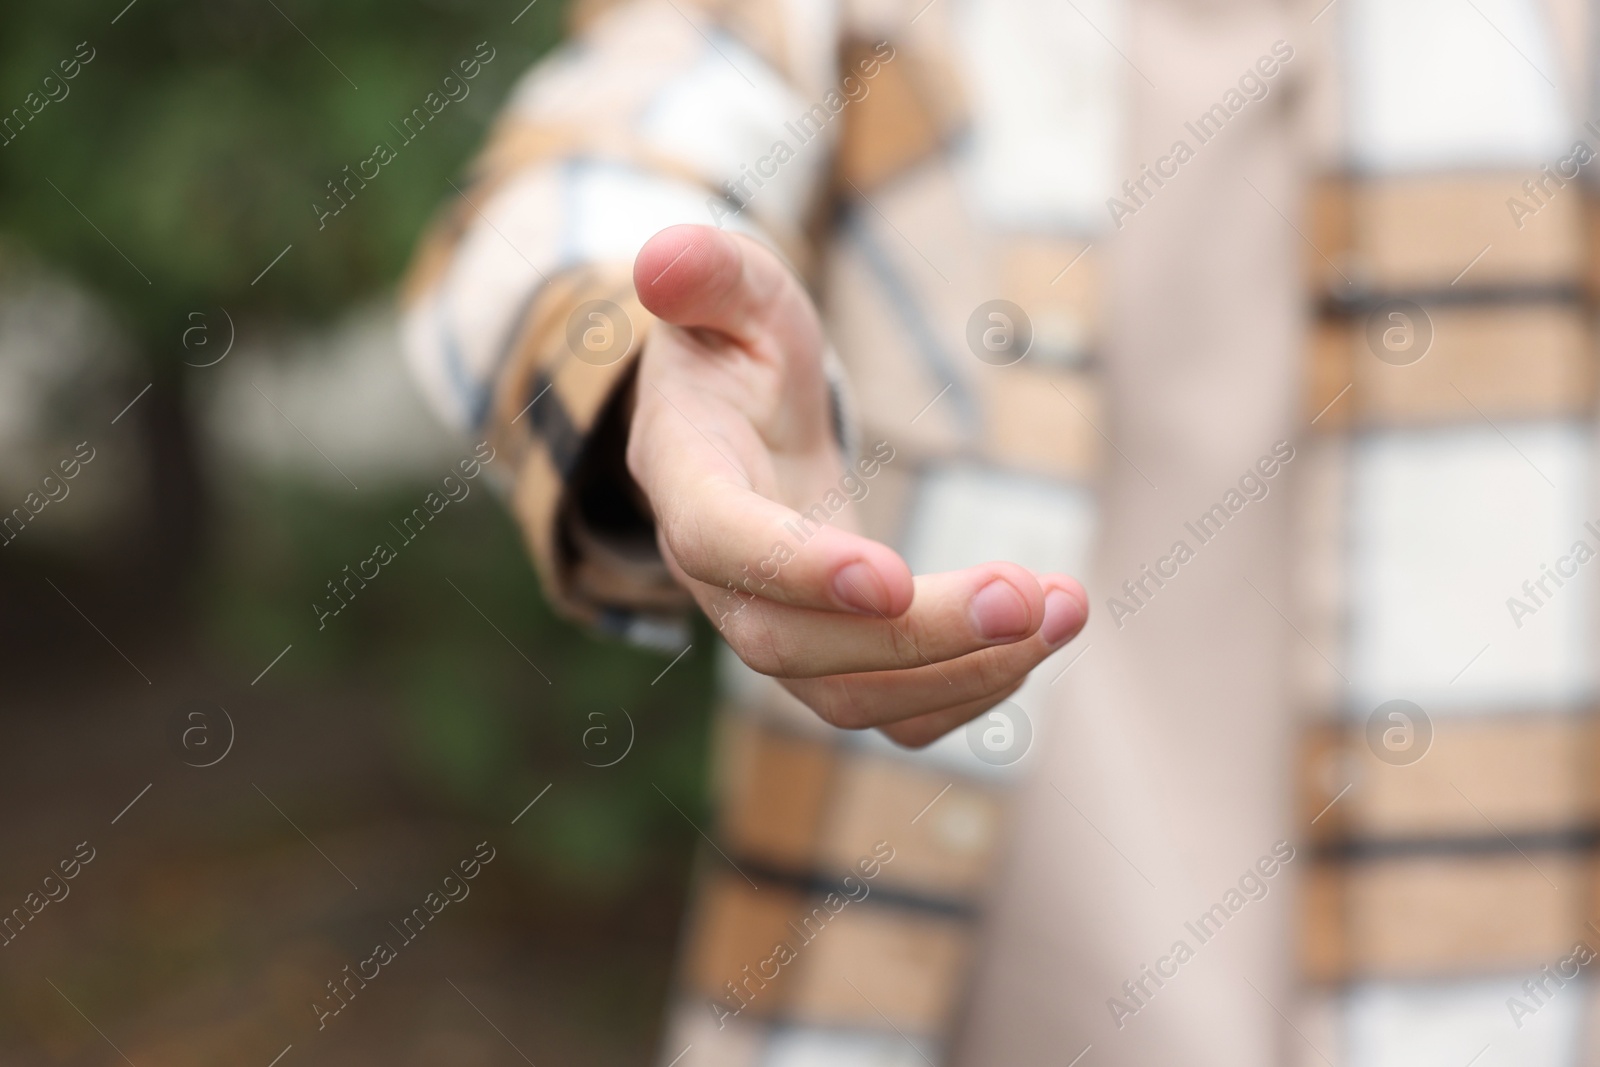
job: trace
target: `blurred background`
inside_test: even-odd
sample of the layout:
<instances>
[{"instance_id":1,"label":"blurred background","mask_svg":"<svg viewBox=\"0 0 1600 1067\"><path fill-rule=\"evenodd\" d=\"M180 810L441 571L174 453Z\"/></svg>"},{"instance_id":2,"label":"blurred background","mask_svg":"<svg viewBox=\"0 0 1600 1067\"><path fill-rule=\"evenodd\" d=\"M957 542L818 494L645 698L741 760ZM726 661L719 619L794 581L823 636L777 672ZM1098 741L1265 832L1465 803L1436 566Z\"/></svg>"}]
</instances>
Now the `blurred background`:
<instances>
[{"instance_id":1,"label":"blurred background","mask_svg":"<svg viewBox=\"0 0 1600 1067\"><path fill-rule=\"evenodd\" d=\"M60 0L0 7L0 897L0 1064L489 1065L646 1063L657 1050L700 827L715 832L708 785L714 635L702 621L685 647L657 653L599 641L552 616L494 475L459 478L475 448L428 412L400 356L394 296L419 235L455 187L515 80L563 36L564 1ZM904 54L842 125L840 220L899 252L882 277L919 277L944 221L966 224L949 160L1000 159L981 190L1003 225L938 246L964 272L924 304L961 368L924 368L899 330L873 332L889 282L838 270L830 335L882 367L860 406L906 445L872 506L907 510L914 559L980 560L1012 533L1077 560L1101 536L1094 611L1106 646L1057 694L1127 669L1053 721L1059 779L1104 787L1064 838L1058 808L1030 824L1046 846L998 867L1002 824L919 846L961 873L960 892L1012 892L990 971L873 951L882 987L931 993L920 1023L883 1015L903 1062L947 1037L971 974L990 1006L986 1035L1050 1042L1108 1022L1101 994L1151 955L1109 935L1103 956L1081 949L1112 926L1080 901L1123 900L1124 862L1088 815L1120 816L1172 768L1168 823L1203 826L1153 857L1234 877L1241 816L1285 826L1306 857L1292 918L1253 926L1261 960L1294 944L1302 1061L1382 1066L1600 1062L1600 986L1589 980L1526 1030L1509 1001L1600 930L1592 573L1574 574L1594 532L1596 204L1591 5L1503 0L1323 0L1283 7L1300 60L1170 191L1103 219L1097 189L1122 157L1034 150L1053 129L1026 79L972 110L918 107L958 84L928 44L988 3L916 3L904 16ZM1162 406L1220 396L1194 452L1230 477L1273 441L1238 441L1277 390L1297 393L1295 470L1274 500L1293 520L1232 537L1120 640L1110 595L1228 484L1194 477ZM1238 80L1278 32L1195 5L1154 5L1165 110L1142 113L1137 158L1154 161ZM1173 331L1114 343L1190 359L1196 377L1101 409L1100 250L1123 227L1177 270L1121 309L1171 304ZM1070 42L1097 145L1111 146L1132 62L1073 5L1027 58L1052 71ZM962 323L1003 283L1039 327L1035 358L1012 371L960 353ZM913 813L933 794L904 753L829 733L816 766L850 766ZM1103 457L1123 487L1124 526L1093 536L1087 500L1104 434L1059 386L1079 377L1087 411L1160 440ZM1191 981L1140 1023L1191 1039L1188 1018L1291 1017L1237 982L1243 1015L1212 1011L1213 982ZM763 999L778 1044L866 1017L866 997L824 1010ZM954 398L910 427L958 376L993 434L979 467L956 464ZM767 927L705 904L704 942L732 928L730 960L759 959ZM404 947L356 994L362 1009L319 1020L313 1002L335 1006L379 937ZM489 861L413 940L399 926L473 856ZM1087 206L1082 233L1014 225L1063 190ZM708 954L681 999L696 1017L738 967ZM1124 916L1124 934L1214 902L1211 879L1193 897ZM999 4L985 70L1003 74L1020 37ZM1146 675L1181 698L1149 699L1148 738L1125 698ZM798 809L786 778L749 773L744 784L776 799L767 814ZM1063 959L1097 978L1089 995L1059 999ZM1279 705L1234 698L1237 679L1283 685ZM739 68L707 55L706 99ZM1294 779L1292 812L1253 801ZM899 814L833 790L839 811ZM1189 479L1144 478L1146 451ZM801 1063L849 1063L824 1041ZM1112 763L1120 731L1143 762ZM1095 1052L1139 1062L1134 1039ZM1581 590L1550 595L1551 566ZM1080 189L1056 178L1100 168Z\"/></svg>"},{"instance_id":2,"label":"blurred background","mask_svg":"<svg viewBox=\"0 0 1600 1067\"><path fill-rule=\"evenodd\" d=\"M417 236L480 140L512 81L559 38L564 3L392 3L120 2L6 5L0 11L0 101L25 109L0 138L0 500L32 517L10 525L1 555L0 910L39 906L42 881L84 841L95 857L0 950L0 1061L9 1065L123 1062L264 1064L317 1027L309 1003L486 840L496 859L361 995L367 1003L294 1052L294 1063L507 1063L513 1046L531 1062L639 1063L654 1038L703 798L709 674L700 639L682 660L599 644L549 615L512 521L482 476L409 542L394 529L473 451L426 412L399 358L391 297ZM310 205L360 162L474 50L493 59L337 216L320 218ZM398 557L321 628L311 607L386 540ZM61 460L92 457L65 480Z\"/></svg>"}]
</instances>

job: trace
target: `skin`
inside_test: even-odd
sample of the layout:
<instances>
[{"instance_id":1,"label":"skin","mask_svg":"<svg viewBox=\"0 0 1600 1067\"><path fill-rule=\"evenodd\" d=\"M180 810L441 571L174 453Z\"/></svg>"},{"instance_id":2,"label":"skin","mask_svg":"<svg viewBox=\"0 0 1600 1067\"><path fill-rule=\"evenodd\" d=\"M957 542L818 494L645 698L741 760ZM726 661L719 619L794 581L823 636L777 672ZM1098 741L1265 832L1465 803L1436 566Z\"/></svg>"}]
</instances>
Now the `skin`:
<instances>
[{"instance_id":1,"label":"skin","mask_svg":"<svg viewBox=\"0 0 1600 1067\"><path fill-rule=\"evenodd\" d=\"M777 542L794 543L783 527L837 486L845 464L834 439L823 360L826 343L818 314L800 282L771 250L746 237L704 226L680 225L655 234L635 258L634 282L642 303L657 319L642 352L626 463L654 509L659 545L669 568L746 664L778 680L826 721L844 729L878 728L902 745L924 746L1011 695L1038 663L1078 634L1087 618L1087 598L1079 582L1062 574L1037 574L1013 563L991 562L953 572L915 576L894 550L854 532L851 507L840 511L762 586L739 590Z\"/></svg>"}]
</instances>

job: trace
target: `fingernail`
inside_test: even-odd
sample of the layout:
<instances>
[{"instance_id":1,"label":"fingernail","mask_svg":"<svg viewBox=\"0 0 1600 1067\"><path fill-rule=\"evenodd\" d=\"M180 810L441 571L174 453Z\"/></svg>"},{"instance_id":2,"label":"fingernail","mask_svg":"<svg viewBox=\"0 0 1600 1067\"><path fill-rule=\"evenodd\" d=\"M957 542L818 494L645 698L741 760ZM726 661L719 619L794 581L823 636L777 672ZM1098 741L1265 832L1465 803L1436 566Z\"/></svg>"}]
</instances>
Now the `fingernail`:
<instances>
[{"instance_id":1,"label":"fingernail","mask_svg":"<svg viewBox=\"0 0 1600 1067\"><path fill-rule=\"evenodd\" d=\"M996 579L983 587L973 598L969 610L974 629L983 638L994 641L1019 638L1027 632L1030 619L1030 612L1027 602L1011 584L1002 579Z\"/></svg>"},{"instance_id":2,"label":"fingernail","mask_svg":"<svg viewBox=\"0 0 1600 1067\"><path fill-rule=\"evenodd\" d=\"M1039 632L1046 643L1053 647L1064 643L1070 635L1081 627L1085 614L1083 606L1076 598L1061 590L1050 590L1045 597L1045 616Z\"/></svg>"},{"instance_id":3,"label":"fingernail","mask_svg":"<svg viewBox=\"0 0 1600 1067\"><path fill-rule=\"evenodd\" d=\"M876 572L869 565L858 561L847 565L838 572L833 582L834 595L844 605L854 610L867 614L880 614L888 599L886 591Z\"/></svg>"}]
</instances>

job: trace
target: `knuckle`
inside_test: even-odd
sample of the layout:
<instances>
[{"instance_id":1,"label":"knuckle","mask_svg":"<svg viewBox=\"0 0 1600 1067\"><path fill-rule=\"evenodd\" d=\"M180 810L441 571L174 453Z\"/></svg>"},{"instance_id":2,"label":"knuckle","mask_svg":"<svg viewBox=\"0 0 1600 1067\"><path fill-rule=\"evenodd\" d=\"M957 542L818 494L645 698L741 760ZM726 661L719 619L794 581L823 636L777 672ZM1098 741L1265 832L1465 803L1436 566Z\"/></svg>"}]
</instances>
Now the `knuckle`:
<instances>
[{"instance_id":1,"label":"knuckle","mask_svg":"<svg viewBox=\"0 0 1600 1067\"><path fill-rule=\"evenodd\" d=\"M724 638L743 662L758 673L772 677L787 677L786 660L778 637L767 620L759 618L749 605L741 602L739 611L728 616L723 632Z\"/></svg>"},{"instance_id":2,"label":"knuckle","mask_svg":"<svg viewBox=\"0 0 1600 1067\"><path fill-rule=\"evenodd\" d=\"M1027 664L1018 665L1011 662L1005 657L979 654L973 661L974 688L977 694L995 694L1018 683L1020 673L1028 668Z\"/></svg>"},{"instance_id":3,"label":"knuckle","mask_svg":"<svg viewBox=\"0 0 1600 1067\"><path fill-rule=\"evenodd\" d=\"M978 715L998 705L1012 696L1021 688L1025 679L1017 679L1010 684L992 694L986 699L982 708L974 711L969 718L974 718Z\"/></svg>"},{"instance_id":4,"label":"knuckle","mask_svg":"<svg viewBox=\"0 0 1600 1067\"><path fill-rule=\"evenodd\" d=\"M686 574L698 581L715 586L724 584L718 575L718 565L714 545L715 539L707 535L706 529L695 515L680 509L670 509L656 517L659 542L664 544L673 558ZM725 587L729 595L738 595L729 582ZM729 611L735 610L736 605L730 605Z\"/></svg>"},{"instance_id":5,"label":"knuckle","mask_svg":"<svg viewBox=\"0 0 1600 1067\"><path fill-rule=\"evenodd\" d=\"M722 638L737 654L740 650L743 639L739 620L743 605L724 595L714 594L703 602L704 613Z\"/></svg>"},{"instance_id":6,"label":"knuckle","mask_svg":"<svg viewBox=\"0 0 1600 1067\"><path fill-rule=\"evenodd\" d=\"M689 536L690 528L682 512L672 507L663 508L657 507L655 519L659 537L671 550L673 554L686 569L694 560L696 544L693 538Z\"/></svg>"},{"instance_id":7,"label":"knuckle","mask_svg":"<svg viewBox=\"0 0 1600 1067\"><path fill-rule=\"evenodd\" d=\"M867 710L856 692L839 676L831 676L819 680L815 690L808 696L808 702L816 713L828 724L840 729L853 730L863 729L871 725Z\"/></svg>"},{"instance_id":8,"label":"knuckle","mask_svg":"<svg viewBox=\"0 0 1600 1067\"><path fill-rule=\"evenodd\" d=\"M881 651L879 655L888 669L909 669L937 662L944 657L938 655L930 657L923 651L936 646L933 637L915 625L887 624L881 630Z\"/></svg>"}]
</instances>

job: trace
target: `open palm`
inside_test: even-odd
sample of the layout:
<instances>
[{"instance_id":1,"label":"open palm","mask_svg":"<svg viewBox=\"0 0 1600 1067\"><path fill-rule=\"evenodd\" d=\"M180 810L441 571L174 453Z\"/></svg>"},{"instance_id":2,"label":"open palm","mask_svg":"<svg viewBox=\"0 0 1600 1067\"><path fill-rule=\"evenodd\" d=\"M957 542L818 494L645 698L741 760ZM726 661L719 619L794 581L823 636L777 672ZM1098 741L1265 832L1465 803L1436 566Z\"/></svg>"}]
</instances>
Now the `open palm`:
<instances>
[{"instance_id":1,"label":"open palm","mask_svg":"<svg viewBox=\"0 0 1600 1067\"><path fill-rule=\"evenodd\" d=\"M652 505L666 563L746 664L777 679L827 721L843 728L877 727L902 744L926 744L1009 696L1036 664L1079 632L1088 614L1082 586L1066 575L1036 575L1015 563L993 562L950 573L916 576L893 549L856 533L848 507L820 528L800 515L837 490L847 467L836 442L820 321L806 290L772 251L750 239L699 225L665 229L646 244L635 261L634 282L643 304L658 319L642 354L627 453L628 467Z\"/></svg>"}]
</instances>

